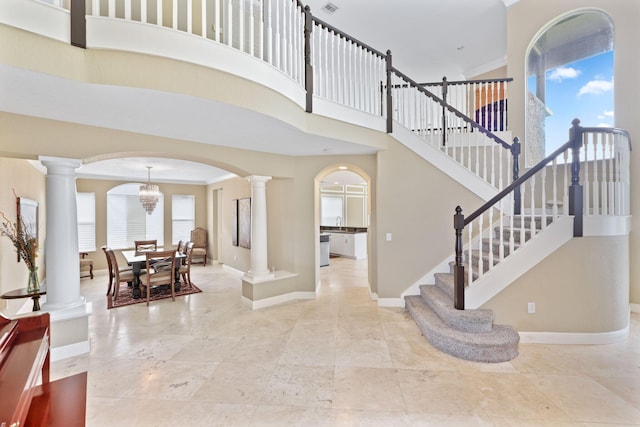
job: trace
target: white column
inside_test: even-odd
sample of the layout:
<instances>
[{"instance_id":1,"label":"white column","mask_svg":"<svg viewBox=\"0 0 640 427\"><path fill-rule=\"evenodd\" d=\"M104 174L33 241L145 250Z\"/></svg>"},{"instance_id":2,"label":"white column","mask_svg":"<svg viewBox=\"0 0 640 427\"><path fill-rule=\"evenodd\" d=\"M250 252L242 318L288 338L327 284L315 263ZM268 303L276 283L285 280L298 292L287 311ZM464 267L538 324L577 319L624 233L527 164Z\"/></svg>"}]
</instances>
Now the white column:
<instances>
[{"instance_id":1,"label":"white column","mask_svg":"<svg viewBox=\"0 0 640 427\"><path fill-rule=\"evenodd\" d=\"M247 178L251 183L251 246L250 269L245 276L254 280L264 280L273 278L273 274L269 270L268 266L267 223L266 194L266 182L272 178L268 176L251 176Z\"/></svg>"},{"instance_id":2,"label":"white column","mask_svg":"<svg viewBox=\"0 0 640 427\"><path fill-rule=\"evenodd\" d=\"M80 160L40 156L39 160L47 168L46 185L46 238L45 243L46 293L46 303L42 306L46 311L65 309L84 304L84 299L80 294L79 262L75 170L82 165Z\"/></svg>"}]
</instances>

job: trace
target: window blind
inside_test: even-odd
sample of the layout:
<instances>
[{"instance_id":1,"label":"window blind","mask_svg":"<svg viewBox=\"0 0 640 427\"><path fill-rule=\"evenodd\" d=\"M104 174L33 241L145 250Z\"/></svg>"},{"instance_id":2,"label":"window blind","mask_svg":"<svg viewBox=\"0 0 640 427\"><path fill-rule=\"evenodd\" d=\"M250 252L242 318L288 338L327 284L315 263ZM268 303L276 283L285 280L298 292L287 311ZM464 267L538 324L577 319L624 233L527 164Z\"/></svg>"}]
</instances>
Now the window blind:
<instances>
[{"instance_id":1,"label":"window blind","mask_svg":"<svg viewBox=\"0 0 640 427\"><path fill-rule=\"evenodd\" d=\"M164 245L164 231L163 227L164 215L164 197L161 193L157 206L150 216L145 212L139 200L137 193L140 184L124 184L113 189L107 193L107 245L113 249L119 249L134 248L134 240L142 240L157 239L159 248ZM131 194L132 188L121 188L127 186L135 186L135 195Z\"/></svg>"},{"instance_id":2,"label":"window blind","mask_svg":"<svg viewBox=\"0 0 640 427\"><path fill-rule=\"evenodd\" d=\"M181 240L186 241L190 240L190 231L195 228L195 196L191 195L172 195L172 244L176 244Z\"/></svg>"},{"instance_id":3,"label":"window blind","mask_svg":"<svg viewBox=\"0 0 640 427\"><path fill-rule=\"evenodd\" d=\"M95 220L95 193L77 193L77 212L78 234L78 244L80 252L92 252L96 250L95 239L95 231L96 227Z\"/></svg>"}]
</instances>

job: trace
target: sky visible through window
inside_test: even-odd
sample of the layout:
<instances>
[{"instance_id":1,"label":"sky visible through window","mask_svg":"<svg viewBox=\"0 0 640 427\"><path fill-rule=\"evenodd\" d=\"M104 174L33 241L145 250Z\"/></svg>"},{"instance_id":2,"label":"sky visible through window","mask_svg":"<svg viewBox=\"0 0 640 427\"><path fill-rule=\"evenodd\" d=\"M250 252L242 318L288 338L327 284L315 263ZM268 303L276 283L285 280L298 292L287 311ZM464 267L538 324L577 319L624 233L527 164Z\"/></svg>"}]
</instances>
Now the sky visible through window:
<instances>
[{"instance_id":1,"label":"sky visible through window","mask_svg":"<svg viewBox=\"0 0 640 427\"><path fill-rule=\"evenodd\" d=\"M613 51L604 53L549 70L546 74L546 104L552 115L546 118L546 154L549 154L568 140L569 130L573 118L579 118L583 127L594 127L599 126L614 127L613 78ZM535 93L535 78L530 78L529 83L529 90Z\"/></svg>"}]
</instances>

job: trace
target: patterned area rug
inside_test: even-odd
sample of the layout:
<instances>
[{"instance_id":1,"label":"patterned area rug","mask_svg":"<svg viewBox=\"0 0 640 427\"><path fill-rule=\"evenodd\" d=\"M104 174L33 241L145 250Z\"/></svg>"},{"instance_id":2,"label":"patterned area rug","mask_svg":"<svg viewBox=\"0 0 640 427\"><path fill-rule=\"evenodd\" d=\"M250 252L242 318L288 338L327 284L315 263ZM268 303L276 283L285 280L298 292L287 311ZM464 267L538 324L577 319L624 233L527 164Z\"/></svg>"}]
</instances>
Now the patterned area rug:
<instances>
[{"instance_id":1,"label":"patterned area rug","mask_svg":"<svg viewBox=\"0 0 640 427\"><path fill-rule=\"evenodd\" d=\"M107 296L107 308L110 309L140 303L146 303L146 294L144 294L142 298L134 299L133 296L133 290L125 283L120 285L118 296L118 298L114 303L112 295ZM171 293L169 287L162 287L160 288L152 289L151 292L150 300L154 301L162 299L171 298ZM203 291L194 285L190 286L182 284L180 290L175 293L176 298L181 296L198 293Z\"/></svg>"}]
</instances>

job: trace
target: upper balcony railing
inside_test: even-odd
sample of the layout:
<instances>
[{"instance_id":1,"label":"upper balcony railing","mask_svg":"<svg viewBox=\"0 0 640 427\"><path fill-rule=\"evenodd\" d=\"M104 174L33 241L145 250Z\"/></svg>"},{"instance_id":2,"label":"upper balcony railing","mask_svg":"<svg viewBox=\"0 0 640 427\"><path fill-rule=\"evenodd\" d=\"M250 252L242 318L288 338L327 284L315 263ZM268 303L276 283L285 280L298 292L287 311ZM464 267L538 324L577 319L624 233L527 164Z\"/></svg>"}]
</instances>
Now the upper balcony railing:
<instances>
[{"instance_id":1,"label":"upper balcony railing","mask_svg":"<svg viewBox=\"0 0 640 427\"><path fill-rule=\"evenodd\" d=\"M509 170L516 166L516 160L504 160L514 148L492 132L507 129L507 83L510 79L489 81L450 82L418 84L393 67L391 52L383 53L315 17L299 0L21 0L32 3L47 3L70 12L70 44L91 48L96 26L111 20L136 24L148 33L150 28L181 32L241 51L276 68L306 94L305 110L312 113L315 99L344 106L372 118L386 119L386 130L391 133L395 122L401 125L498 188L502 188L510 173L502 172L503 166ZM120 46L126 48L127 42L120 39ZM208 57L209 64L216 60Z\"/></svg>"}]
</instances>

